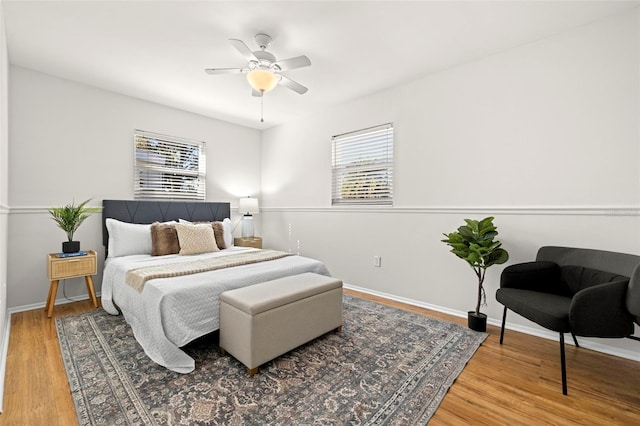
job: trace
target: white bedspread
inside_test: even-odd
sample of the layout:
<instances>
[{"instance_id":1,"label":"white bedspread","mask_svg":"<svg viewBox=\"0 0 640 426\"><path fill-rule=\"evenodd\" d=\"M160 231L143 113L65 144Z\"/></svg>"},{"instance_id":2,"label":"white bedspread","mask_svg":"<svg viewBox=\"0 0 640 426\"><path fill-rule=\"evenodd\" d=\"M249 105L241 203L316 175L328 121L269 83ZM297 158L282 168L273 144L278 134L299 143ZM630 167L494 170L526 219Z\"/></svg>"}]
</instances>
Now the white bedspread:
<instances>
[{"instance_id":1,"label":"white bedspread","mask_svg":"<svg viewBox=\"0 0 640 426\"><path fill-rule=\"evenodd\" d=\"M235 252L255 249L249 248L233 247L222 251L194 256L169 255L157 257L138 255L106 259L102 284L102 306L111 315L119 315L119 308L145 352L153 361L171 370L181 373L191 372L195 367L195 361L179 348L191 341L219 328L219 295L225 291L291 275L309 272L330 275L326 267L322 262L296 255L274 260L179 277L148 280L141 294L125 283L126 272L130 269L145 266L156 265L163 262L179 262L201 257L224 256Z\"/></svg>"}]
</instances>

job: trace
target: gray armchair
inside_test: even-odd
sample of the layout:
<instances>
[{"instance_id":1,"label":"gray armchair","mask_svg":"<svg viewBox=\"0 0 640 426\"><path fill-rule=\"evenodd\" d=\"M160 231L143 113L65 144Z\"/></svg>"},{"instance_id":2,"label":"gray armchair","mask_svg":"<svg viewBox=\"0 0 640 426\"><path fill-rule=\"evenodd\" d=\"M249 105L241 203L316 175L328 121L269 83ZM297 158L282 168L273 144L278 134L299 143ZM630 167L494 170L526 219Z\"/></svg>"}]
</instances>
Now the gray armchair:
<instances>
[{"instance_id":1,"label":"gray armchair","mask_svg":"<svg viewBox=\"0 0 640 426\"><path fill-rule=\"evenodd\" d=\"M505 268L501 275L500 289L496 292L496 299L504 306L500 342L503 343L506 317L508 309L548 329L559 333L562 383L563 394L567 394L566 368L564 344L564 333L571 333L575 344L579 347L576 336L610 338L629 338L640 340L634 336L634 321L640 325L640 256L597 250L548 246L540 248L535 261L513 265Z\"/></svg>"}]
</instances>

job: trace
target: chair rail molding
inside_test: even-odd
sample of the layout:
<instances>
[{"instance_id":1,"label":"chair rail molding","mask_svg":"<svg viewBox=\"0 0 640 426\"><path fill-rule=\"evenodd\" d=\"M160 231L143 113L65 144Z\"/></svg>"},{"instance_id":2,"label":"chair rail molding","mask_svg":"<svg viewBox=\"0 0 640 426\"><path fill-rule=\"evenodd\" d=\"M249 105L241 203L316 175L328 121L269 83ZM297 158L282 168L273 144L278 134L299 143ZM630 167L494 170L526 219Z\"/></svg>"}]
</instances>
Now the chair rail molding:
<instances>
[{"instance_id":1,"label":"chair rail molding","mask_svg":"<svg viewBox=\"0 0 640 426\"><path fill-rule=\"evenodd\" d=\"M301 212L361 213L423 214L490 214L513 215L576 215L599 216L640 216L640 206L632 206L605 205L601 206L441 206L419 207L359 206L311 206L305 207L261 206L261 212Z\"/></svg>"},{"instance_id":2,"label":"chair rail molding","mask_svg":"<svg viewBox=\"0 0 640 426\"><path fill-rule=\"evenodd\" d=\"M603 205L601 206L430 206L426 207L420 206L391 207L385 206L260 206L260 212L308 212L313 213L317 212L346 213L383 213L406 214L491 214L514 215L580 215L603 216L640 216L640 206L626 205ZM19 206L11 207L0 204L0 213L19 214L47 214L51 207L37 206Z\"/></svg>"},{"instance_id":3,"label":"chair rail molding","mask_svg":"<svg viewBox=\"0 0 640 426\"><path fill-rule=\"evenodd\" d=\"M49 210L54 206L46 206L48 207L40 206L17 206L15 207L7 207L9 214L49 214ZM101 207L101 205L97 206L86 206L89 207Z\"/></svg>"}]
</instances>

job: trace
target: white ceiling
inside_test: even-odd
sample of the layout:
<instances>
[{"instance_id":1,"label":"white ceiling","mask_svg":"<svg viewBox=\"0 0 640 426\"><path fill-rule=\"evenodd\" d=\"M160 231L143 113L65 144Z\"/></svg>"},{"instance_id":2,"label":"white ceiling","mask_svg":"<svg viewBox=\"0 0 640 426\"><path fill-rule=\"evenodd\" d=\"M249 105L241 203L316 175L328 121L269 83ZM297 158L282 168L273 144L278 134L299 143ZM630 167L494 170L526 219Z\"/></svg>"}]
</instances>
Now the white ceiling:
<instances>
[{"instance_id":1,"label":"white ceiling","mask_svg":"<svg viewBox=\"0 0 640 426\"><path fill-rule=\"evenodd\" d=\"M127 95L252 127L262 129L328 108L332 105L369 94L462 63L547 37L590 22L637 7L638 1L280 1L52 1L2 0L4 12L10 63ZM268 50L280 59L306 54L312 62L312 66L283 73L310 89L304 96L280 86L266 94L264 100L265 123L259 123L260 99L250 96L250 88L243 75L207 75L203 69L214 67L242 67L247 63L226 39L240 38L253 50L258 50L253 36L260 31L271 35L274 41Z\"/></svg>"}]
</instances>

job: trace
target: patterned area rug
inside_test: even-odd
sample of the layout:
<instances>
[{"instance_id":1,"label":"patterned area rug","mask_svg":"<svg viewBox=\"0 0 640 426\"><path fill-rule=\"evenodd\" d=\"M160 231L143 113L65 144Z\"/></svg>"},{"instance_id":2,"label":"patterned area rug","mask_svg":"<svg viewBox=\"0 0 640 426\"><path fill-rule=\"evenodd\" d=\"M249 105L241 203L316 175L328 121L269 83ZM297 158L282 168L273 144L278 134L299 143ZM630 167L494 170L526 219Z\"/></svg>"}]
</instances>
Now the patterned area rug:
<instances>
[{"instance_id":1,"label":"patterned area rug","mask_svg":"<svg viewBox=\"0 0 640 426\"><path fill-rule=\"evenodd\" d=\"M345 295L343 331L329 333L262 366L258 375L248 376L245 367L231 356L220 356L215 335L207 336L187 345L184 350L196 360L196 370L185 375L170 371L151 362L137 343L122 316L111 316L101 310L57 318L56 323L63 357L80 425L302 425L425 424L434 413L449 388L486 336L460 326Z\"/></svg>"}]
</instances>

